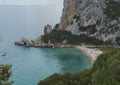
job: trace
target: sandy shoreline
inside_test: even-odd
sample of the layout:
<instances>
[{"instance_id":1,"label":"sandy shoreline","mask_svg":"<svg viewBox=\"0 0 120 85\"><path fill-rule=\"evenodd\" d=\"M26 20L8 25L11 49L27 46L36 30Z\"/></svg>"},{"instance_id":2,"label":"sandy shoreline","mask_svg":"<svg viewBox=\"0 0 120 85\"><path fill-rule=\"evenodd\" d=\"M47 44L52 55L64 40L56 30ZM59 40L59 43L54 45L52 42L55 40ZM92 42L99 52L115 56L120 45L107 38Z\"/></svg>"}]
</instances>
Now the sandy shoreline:
<instances>
[{"instance_id":1,"label":"sandy shoreline","mask_svg":"<svg viewBox=\"0 0 120 85\"><path fill-rule=\"evenodd\" d=\"M85 46L76 46L74 47L80 50L87 55L90 59L93 64L94 62L97 58L99 55L103 53L101 50L94 48L88 48Z\"/></svg>"}]
</instances>

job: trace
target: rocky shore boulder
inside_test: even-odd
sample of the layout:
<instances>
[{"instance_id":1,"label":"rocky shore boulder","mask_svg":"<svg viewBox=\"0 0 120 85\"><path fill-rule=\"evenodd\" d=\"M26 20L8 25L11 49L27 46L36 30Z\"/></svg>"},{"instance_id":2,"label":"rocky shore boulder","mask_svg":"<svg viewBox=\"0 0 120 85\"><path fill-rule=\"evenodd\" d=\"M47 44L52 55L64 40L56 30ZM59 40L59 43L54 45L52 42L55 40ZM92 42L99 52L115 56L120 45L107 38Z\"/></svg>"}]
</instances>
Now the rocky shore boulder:
<instances>
[{"instance_id":1,"label":"rocky shore boulder","mask_svg":"<svg viewBox=\"0 0 120 85\"><path fill-rule=\"evenodd\" d=\"M16 45L24 45L24 43L20 41L16 41L15 44Z\"/></svg>"},{"instance_id":2,"label":"rocky shore boulder","mask_svg":"<svg viewBox=\"0 0 120 85\"><path fill-rule=\"evenodd\" d=\"M30 41L24 37L21 38L21 41L19 41L15 42L15 45L20 45L28 47L46 47L48 45L46 44L45 43L41 41L41 36L35 39Z\"/></svg>"},{"instance_id":3,"label":"rocky shore boulder","mask_svg":"<svg viewBox=\"0 0 120 85\"><path fill-rule=\"evenodd\" d=\"M31 42L30 44L29 40L25 39L27 38L22 37L21 41L18 41L14 43L17 45L23 45L29 47L31 46Z\"/></svg>"}]
</instances>

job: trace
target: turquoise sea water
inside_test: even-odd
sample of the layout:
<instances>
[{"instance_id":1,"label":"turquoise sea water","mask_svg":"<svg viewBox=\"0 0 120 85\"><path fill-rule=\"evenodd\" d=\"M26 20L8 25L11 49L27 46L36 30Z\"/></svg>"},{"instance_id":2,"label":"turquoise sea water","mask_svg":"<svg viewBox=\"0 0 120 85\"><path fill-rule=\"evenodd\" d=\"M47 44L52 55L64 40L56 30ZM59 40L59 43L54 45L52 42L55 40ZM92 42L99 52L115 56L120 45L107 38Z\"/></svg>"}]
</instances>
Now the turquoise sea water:
<instances>
[{"instance_id":1,"label":"turquoise sea water","mask_svg":"<svg viewBox=\"0 0 120 85\"><path fill-rule=\"evenodd\" d=\"M12 71L13 75L11 79L12 80L14 80L14 85L37 85L38 81L45 78L54 73L58 72L62 73L67 72L79 72L87 68L90 68L91 64L91 63L88 57L78 50L74 48L57 48L53 49L49 48L28 48L16 46L14 44L15 41L20 40L21 37L24 36L28 38L29 39L33 39L38 36L42 34L43 34L43 28L46 23L54 24L58 22L61 14L62 13L58 11L62 9L61 8L47 7L19 6L0 6L0 64L12 64ZM5 54L6 54L6 56L2 56Z\"/></svg>"}]
</instances>

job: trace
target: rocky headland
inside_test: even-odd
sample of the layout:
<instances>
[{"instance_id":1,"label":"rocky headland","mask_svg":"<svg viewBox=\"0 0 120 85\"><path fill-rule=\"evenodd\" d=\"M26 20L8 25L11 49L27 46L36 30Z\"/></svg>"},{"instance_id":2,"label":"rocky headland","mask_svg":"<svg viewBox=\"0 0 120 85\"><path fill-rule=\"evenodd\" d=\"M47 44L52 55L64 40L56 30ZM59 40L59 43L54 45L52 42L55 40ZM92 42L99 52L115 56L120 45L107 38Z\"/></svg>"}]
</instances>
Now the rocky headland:
<instances>
[{"instance_id":1,"label":"rocky headland","mask_svg":"<svg viewBox=\"0 0 120 85\"><path fill-rule=\"evenodd\" d=\"M28 47L32 47L45 48L70 48L75 46L73 45L68 45L65 40L61 43L53 43L49 40L47 43L42 40L40 35L39 37L33 40L28 40L27 38L23 37L22 37L20 41L16 41L15 44L16 45ZM49 34L52 30L52 26L48 24L46 26L45 24L44 31L44 35L45 35Z\"/></svg>"},{"instance_id":2,"label":"rocky headland","mask_svg":"<svg viewBox=\"0 0 120 85\"><path fill-rule=\"evenodd\" d=\"M45 43L40 40L32 40L30 41L23 37L20 41L16 41L15 44L16 45L21 46L30 47L43 48L71 48L75 46L73 45L69 45L62 43L58 43L54 44L49 41L48 43Z\"/></svg>"},{"instance_id":3,"label":"rocky headland","mask_svg":"<svg viewBox=\"0 0 120 85\"><path fill-rule=\"evenodd\" d=\"M120 1L118 0L64 0L63 7L64 5L63 10L60 22L53 27L50 25L49 24L45 25L44 30L44 35L43 35L45 39L40 39L42 38L41 36L36 39L30 41L23 37L21 40L22 41L15 42L16 45L23 45L29 47L66 47L72 47L66 45L71 43L72 40L74 42L74 46L76 44L83 44L81 43L87 44L102 45L106 46L119 47L120 45L120 9ZM66 33L68 36L64 36L64 34L62 32L65 32L63 31L71 32L70 36L72 34L74 35L70 37L69 36L69 33ZM61 35L61 40L58 40L56 44L55 42L57 38L58 39ZM65 41L66 40L70 42L68 43L61 43ZM61 31L61 32L54 32L52 31L56 30ZM59 37L57 34L57 33L60 33ZM55 34L53 36L52 32ZM52 39L51 37L52 36ZM71 38L72 37L74 38ZM92 43L93 42L95 43Z\"/></svg>"}]
</instances>

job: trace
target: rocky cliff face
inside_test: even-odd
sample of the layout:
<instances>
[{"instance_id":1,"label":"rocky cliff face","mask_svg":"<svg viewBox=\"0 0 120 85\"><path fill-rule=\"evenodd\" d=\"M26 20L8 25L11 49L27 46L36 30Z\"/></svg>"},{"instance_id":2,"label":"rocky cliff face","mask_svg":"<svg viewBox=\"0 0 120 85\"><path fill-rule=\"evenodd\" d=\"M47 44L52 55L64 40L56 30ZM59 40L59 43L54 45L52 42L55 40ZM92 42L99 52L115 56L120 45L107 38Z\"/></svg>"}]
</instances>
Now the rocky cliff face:
<instances>
[{"instance_id":1,"label":"rocky cliff face","mask_svg":"<svg viewBox=\"0 0 120 85\"><path fill-rule=\"evenodd\" d=\"M77 7L77 3L75 3L79 0L64 0L64 6L62 15L60 24L59 29L66 29L72 19L72 18L76 11Z\"/></svg>"},{"instance_id":2,"label":"rocky cliff face","mask_svg":"<svg viewBox=\"0 0 120 85\"><path fill-rule=\"evenodd\" d=\"M92 36L94 36L105 41L110 41L115 44L116 44L120 42L118 38L117 43L115 39L120 37L120 9L120 0L64 0L64 6L62 15L60 24L58 29L62 30L66 30L70 31L74 34L78 35L82 34L86 34Z\"/></svg>"},{"instance_id":3,"label":"rocky cliff face","mask_svg":"<svg viewBox=\"0 0 120 85\"><path fill-rule=\"evenodd\" d=\"M44 34L49 34L52 30L52 26L48 24L46 26L45 24L44 30Z\"/></svg>"}]
</instances>

